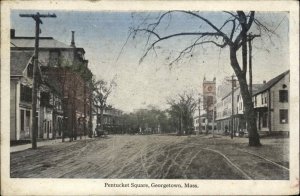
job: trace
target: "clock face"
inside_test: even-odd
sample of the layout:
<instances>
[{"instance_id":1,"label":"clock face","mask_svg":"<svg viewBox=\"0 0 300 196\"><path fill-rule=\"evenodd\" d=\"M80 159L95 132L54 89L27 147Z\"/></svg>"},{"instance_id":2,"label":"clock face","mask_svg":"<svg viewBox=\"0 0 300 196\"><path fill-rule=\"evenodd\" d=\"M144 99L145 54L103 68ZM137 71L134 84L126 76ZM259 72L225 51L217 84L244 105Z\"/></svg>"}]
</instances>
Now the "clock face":
<instances>
[{"instance_id":1,"label":"clock face","mask_svg":"<svg viewBox=\"0 0 300 196\"><path fill-rule=\"evenodd\" d=\"M214 93L215 92L215 88L214 84L204 84L203 87L204 88L203 93L205 94L209 93L208 94Z\"/></svg>"},{"instance_id":2,"label":"clock face","mask_svg":"<svg viewBox=\"0 0 300 196\"><path fill-rule=\"evenodd\" d=\"M212 90L212 86L208 86L207 89L208 92L211 92Z\"/></svg>"}]
</instances>

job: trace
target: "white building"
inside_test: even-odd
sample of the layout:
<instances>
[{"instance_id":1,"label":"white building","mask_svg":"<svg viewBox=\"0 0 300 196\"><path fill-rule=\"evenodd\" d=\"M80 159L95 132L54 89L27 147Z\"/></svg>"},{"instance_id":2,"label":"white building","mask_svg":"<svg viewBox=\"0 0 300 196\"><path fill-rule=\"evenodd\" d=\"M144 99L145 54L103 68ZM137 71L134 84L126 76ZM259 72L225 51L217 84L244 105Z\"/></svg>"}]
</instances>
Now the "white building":
<instances>
[{"instance_id":1,"label":"white building","mask_svg":"<svg viewBox=\"0 0 300 196\"><path fill-rule=\"evenodd\" d=\"M257 127L259 131L264 132L268 131L269 133L274 132L278 132L276 133L283 132L288 134L289 130L289 106L290 98L289 100L290 78L289 70L266 82L256 93L253 94L253 99L254 107L256 111L257 115Z\"/></svg>"},{"instance_id":2,"label":"white building","mask_svg":"<svg viewBox=\"0 0 300 196\"><path fill-rule=\"evenodd\" d=\"M262 84L253 84L252 88L253 94L253 100L254 108L257 114L257 127L259 132L262 133L267 131L270 132L289 132L288 118L289 98L288 96L289 92L289 71L287 71L274 78L269 81ZM232 93L231 91L226 95L222 97L217 96L216 113L217 129L219 133L229 132L233 129L234 133L242 132L246 132L246 123L244 115L244 106L242 97L240 91L240 87L236 87L234 90L234 96L232 100ZM232 101L234 108L232 111Z\"/></svg>"}]
</instances>

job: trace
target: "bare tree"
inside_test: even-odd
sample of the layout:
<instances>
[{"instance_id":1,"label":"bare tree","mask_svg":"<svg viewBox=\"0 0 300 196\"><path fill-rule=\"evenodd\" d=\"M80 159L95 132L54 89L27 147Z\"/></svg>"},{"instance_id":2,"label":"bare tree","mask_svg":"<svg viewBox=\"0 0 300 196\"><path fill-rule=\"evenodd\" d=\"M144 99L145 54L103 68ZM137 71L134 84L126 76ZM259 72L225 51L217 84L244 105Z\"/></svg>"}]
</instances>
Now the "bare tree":
<instances>
[{"instance_id":1,"label":"bare tree","mask_svg":"<svg viewBox=\"0 0 300 196\"><path fill-rule=\"evenodd\" d=\"M145 23L145 21L139 26L132 29L131 34L134 38L138 34L143 34L147 39L147 47L146 51L140 60L141 63L151 50L152 51L156 52L159 43L169 39L185 36L185 37L190 36L196 37L195 41L180 51L178 56L174 60L170 62L170 65L177 62L185 56L192 53L196 47L208 44L212 44L220 48L229 47L229 56L231 65L238 79L241 89L241 93L245 107L245 114L249 136L249 146L257 146L261 145L256 125L255 113L250 92L249 92L246 75L247 71L247 43L256 37L260 37L262 33L275 33L268 29L268 28L255 18L255 11L250 11L247 15L244 11L230 12L224 11L223 14L226 18L221 26L216 25L208 19L204 17L198 12L178 10L173 11L168 11L160 15L154 23ZM162 36L158 29L161 26L166 24L162 22L167 16L171 17L175 13L181 13L188 16L198 21L201 29L202 24L208 26L204 31L197 30L193 31L185 31ZM257 28L256 29L257 34L253 33L249 37L249 30L254 24ZM242 64L238 60L238 52L242 47Z\"/></svg>"},{"instance_id":2,"label":"bare tree","mask_svg":"<svg viewBox=\"0 0 300 196\"><path fill-rule=\"evenodd\" d=\"M110 95L113 89L116 85L115 81L113 80L108 84L107 82L103 80L98 80L100 81L94 81L94 104L96 108L97 118L97 127L99 123L100 123L100 129L103 130L103 113L106 106L108 96ZM99 118L98 120L99 111L100 109L100 119ZM100 122L98 121L100 120Z\"/></svg>"},{"instance_id":3,"label":"bare tree","mask_svg":"<svg viewBox=\"0 0 300 196\"><path fill-rule=\"evenodd\" d=\"M187 133L185 134L190 134L190 131L193 126L193 114L197 106L197 102L196 101L193 97L191 93L187 93L185 92L181 94L180 94L174 99L170 99L166 102L170 105L169 113L173 118L178 119L179 131L179 135L183 135L183 130Z\"/></svg>"}]
</instances>

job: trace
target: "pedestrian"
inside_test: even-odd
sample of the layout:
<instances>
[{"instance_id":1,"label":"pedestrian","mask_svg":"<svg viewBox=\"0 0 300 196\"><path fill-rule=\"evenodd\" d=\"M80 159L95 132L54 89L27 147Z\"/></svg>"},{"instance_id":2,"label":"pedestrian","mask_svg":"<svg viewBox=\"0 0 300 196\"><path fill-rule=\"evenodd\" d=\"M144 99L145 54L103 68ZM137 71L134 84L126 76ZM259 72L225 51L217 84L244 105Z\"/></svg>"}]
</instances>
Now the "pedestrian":
<instances>
[{"instance_id":1,"label":"pedestrian","mask_svg":"<svg viewBox=\"0 0 300 196\"><path fill-rule=\"evenodd\" d=\"M225 125L225 135L229 134L228 133L228 125Z\"/></svg>"}]
</instances>

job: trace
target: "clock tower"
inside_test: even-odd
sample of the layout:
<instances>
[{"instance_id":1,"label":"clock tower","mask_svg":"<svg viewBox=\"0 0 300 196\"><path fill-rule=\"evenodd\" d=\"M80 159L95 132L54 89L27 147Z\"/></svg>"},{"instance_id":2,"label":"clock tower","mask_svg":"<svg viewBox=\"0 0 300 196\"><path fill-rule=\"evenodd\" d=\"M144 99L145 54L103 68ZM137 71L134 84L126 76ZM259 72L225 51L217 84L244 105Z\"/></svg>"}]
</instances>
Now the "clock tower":
<instances>
[{"instance_id":1,"label":"clock tower","mask_svg":"<svg viewBox=\"0 0 300 196\"><path fill-rule=\"evenodd\" d=\"M216 78L214 77L212 81L208 81L204 76L203 83L203 103L204 109L207 113L208 120L210 120L212 116L213 106L216 101Z\"/></svg>"}]
</instances>

